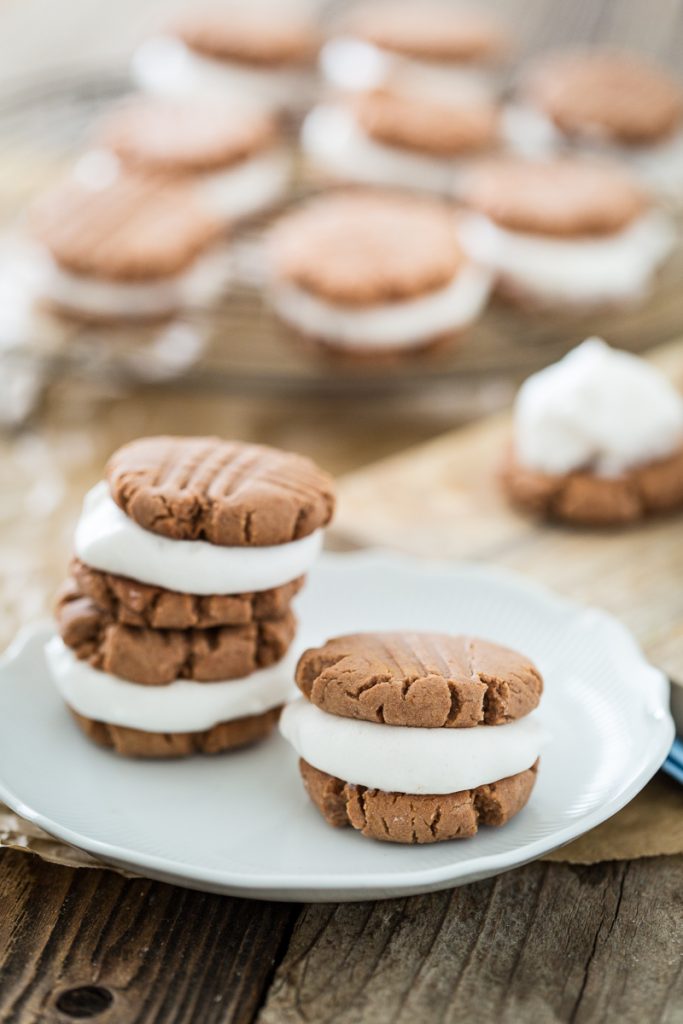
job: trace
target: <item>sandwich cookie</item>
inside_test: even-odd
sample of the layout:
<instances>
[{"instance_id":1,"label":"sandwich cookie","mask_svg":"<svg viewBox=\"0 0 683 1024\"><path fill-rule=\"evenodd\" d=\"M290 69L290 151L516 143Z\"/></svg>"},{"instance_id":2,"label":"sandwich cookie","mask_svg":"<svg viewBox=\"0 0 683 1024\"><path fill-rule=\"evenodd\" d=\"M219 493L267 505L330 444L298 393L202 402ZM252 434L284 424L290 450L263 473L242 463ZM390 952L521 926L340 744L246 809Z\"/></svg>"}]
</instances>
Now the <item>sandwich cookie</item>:
<instances>
[{"instance_id":1,"label":"sandwich cookie","mask_svg":"<svg viewBox=\"0 0 683 1024\"><path fill-rule=\"evenodd\" d=\"M330 193L314 199L280 220L270 235L268 250L271 304L278 316L301 334L325 346L356 355L375 355L381 352L408 352L460 334L477 319L486 303L491 285L491 272L468 259L457 240L454 212L444 203L420 198L368 191Z\"/></svg>"},{"instance_id":2,"label":"sandwich cookie","mask_svg":"<svg viewBox=\"0 0 683 1024\"><path fill-rule=\"evenodd\" d=\"M408 76L421 82L437 98L479 99L493 96L498 91L497 66L509 45L506 34L499 21L477 9L455 8L449 4L434 2L415 4L401 0L380 1L357 6L340 25L334 37L322 48L321 61L324 74L333 86L351 90L373 88L383 85L390 78Z\"/></svg>"},{"instance_id":3,"label":"sandwich cookie","mask_svg":"<svg viewBox=\"0 0 683 1024\"><path fill-rule=\"evenodd\" d=\"M520 654L481 639L426 633L369 633L339 637L302 654L295 677L303 696L285 707L279 728L300 757L300 769L307 791L327 822L338 827L350 825L369 838L402 843L424 843L473 836L481 825L502 825L524 807L534 786L543 736L533 711L540 701L544 682L535 666Z\"/></svg>"},{"instance_id":4,"label":"sandwich cookie","mask_svg":"<svg viewBox=\"0 0 683 1024\"><path fill-rule=\"evenodd\" d=\"M633 354L611 349L604 341L592 337L555 364L528 378L517 395L514 412L513 440L502 469L502 483L508 497L521 510L532 515L579 525L610 526L632 523L652 514L666 513L683 507L683 398L658 370Z\"/></svg>"},{"instance_id":5,"label":"sandwich cookie","mask_svg":"<svg viewBox=\"0 0 683 1024\"><path fill-rule=\"evenodd\" d=\"M546 151L568 148L622 162L649 187L666 198L683 199L683 90L678 82L661 69L632 53L597 49L550 54L532 65L519 84L518 97L506 119L511 144L528 152L534 148Z\"/></svg>"},{"instance_id":6,"label":"sandwich cookie","mask_svg":"<svg viewBox=\"0 0 683 1024\"><path fill-rule=\"evenodd\" d=\"M163 35L149 40L134 55L133 72L139 86L152 93L177 98L196 96L221 98L267 110L296 112L306 107L313 97L316 84L315 64L320 42L316 27L307 19L277 5L256 4L249 7L235 4L222 9L189 11L171 24Z\"/></svg>"},{"instance_id":7,"label":"sandwich cookie","mask_svg":"<svg viewBox=\"0 0 683 1024\"><path fill-rule=\"evenodd\" d=\"M32 211L31 224L33 236L39 244L40 276L40 298L56 310L79 319L100 321L151 320L167 317L219 287L228 277L226 250L218 242L223 225L197 201L192 191L185 186L159 180L158 176L122 175L107 161L106 177L92 184L79 180L77 172L39 200ZM94 165L88 161L86 170Z\"/></svg>"},{"instance_id":8,"label":"sandwich cookie","mask_svg":"<svg viewBox=\"0 0 683 1024\"><path fill-rule=\"evenodd\" d=\"M307 116L302 129L302 147L313 166L334 180L411 189L457 196L463 175L475 159L492 156L499 143L498 113L495 105L485 100L455 101L397 87L385 88L360 93L349 99L316 107Z\"/></svg>"},{"instance_id":9,"label":"sandwich cookie","mask_svg":"<svg viewBox=\"0 0 683 1024\"><path fill-rule=\"evenodd\" d=\"M655 273L674 247L675 231L671 220L661 211L651 207L638 184L613 166L570 159L543 161L508 159L481 165L469 176L464 195L471 212L460 219L460 241L472 258L480 260L496 273L499 294L513 302L531 308L587 309L634 304L648 296Z\"/></svg>"},{"instance_id":10,"label":"sandwich cookie","mask_svg":"<svg viewBox=\"0 0 683 1024\"><path fill-rule=\"evenodd\" d=\"M71 573L58 599L56 613L59 635L48 644L47 657L57 688L84 731L95 740L131 756L171 756L199 751L214 752L250 742L269 733L291 688L293 668L290 650L297 624L290 605L318 551L334 506L331 479L304 457L261 446L210 438L142 438L116 451L107 465L106 478L87 495L77 528Z\"/></svg>"},{"instance_id":11,"label":"sandwich cookie","mask_svg":"<svg viewBox=\"0 0 683 1024\"><path fill-rule=\"evenodd\" d=\"M229 222L252 215L276 204L286 192L291 172L291 159L274 120L269 114L208 100L188 100L138 99L123 106L106 121L99 132L98 143L118 158L124 167L135 172L151 173L194 186L196 196L213 215Z\"/></svg>"}]
</instances>

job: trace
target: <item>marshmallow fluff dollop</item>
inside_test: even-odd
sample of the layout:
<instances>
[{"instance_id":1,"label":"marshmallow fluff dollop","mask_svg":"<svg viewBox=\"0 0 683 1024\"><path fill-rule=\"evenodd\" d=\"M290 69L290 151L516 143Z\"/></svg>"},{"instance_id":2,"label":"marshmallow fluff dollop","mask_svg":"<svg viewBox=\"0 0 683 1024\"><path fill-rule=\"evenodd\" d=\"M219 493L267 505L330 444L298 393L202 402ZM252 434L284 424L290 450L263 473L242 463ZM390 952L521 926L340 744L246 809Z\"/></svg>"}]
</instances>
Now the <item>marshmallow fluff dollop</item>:
<instances>
[{"instance_id":1,"label":"marshmallow fluff dollop","mask_svg":"<svg viewBox=\"0 0 683 1024\"><path fill-rule=\"evenodd\" d=\"M683 444L683 398L657 369L635 355L613 349L600 339L591 337L558 362L529 377L517 395L514 416L515 446L518 461L528 468L551 474L563 474L586 468L599 475L612 476L635 466L666 457Z\"/></svg>"},{"instance_id":2,"label":"marshmallow fluff dollop","mask_svg":"<svg viewBox=\"0 0 683 1024\"><path fill-rule=\"evenodd\" d=\"M194 732L206 730L220 723L258 714L279 706L292 697L294 689L293 680L294 658L291 651L282 661L257 671L245 678L205 683L180 678L167 685L145 685L129 682L94 668L74 654L59 637L53 637L46 646L46 657L56 688L66 703L83 716L110 724L152 732Z\"/></svg>"},{"instance_id":3,"label":"marshmallow fluff dollop","mask_svg":"<svg viewBox=\"0 0 683 1024\"><path fill-rule=\"evenodd\" d=\"M171 590L200 595L224 595L266 590L289 582L308 572L321 549L323 532L318 530L301 539L278 545L258 547L237 547L216 545L206 541L169 539L140 527L115 504L105 482L100 482L86 495L74 538L75 553L81 561L94 568Z\"/></svg>"},{"instance_id":4,"label":"marshmallow fluff dollop","mask_svg":"<svg viewBox=\"0 0 683 1024\"><path fill-rule=\"evenodd\" d=\"M457 792L488 784L526 770L532 766L540 755L545 735L536 714L499 726L479 726L472 728L425 728L387 725L341 717L324 712L302 697L285 707L280 720L280 730L301 757L314 767L349 783L390 792L437 795Z\"/></svg>"}]
</instances>

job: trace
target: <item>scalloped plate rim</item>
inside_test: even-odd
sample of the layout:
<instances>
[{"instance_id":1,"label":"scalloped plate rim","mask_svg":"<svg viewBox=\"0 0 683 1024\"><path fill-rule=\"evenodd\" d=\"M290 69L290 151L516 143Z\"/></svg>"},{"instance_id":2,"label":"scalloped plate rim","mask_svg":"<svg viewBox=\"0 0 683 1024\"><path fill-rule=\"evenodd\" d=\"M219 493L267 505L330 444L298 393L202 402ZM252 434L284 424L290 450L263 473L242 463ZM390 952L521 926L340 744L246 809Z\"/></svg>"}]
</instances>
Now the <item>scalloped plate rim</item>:
<instances>
[{"instance_id":1,"label":"scalloped plate rim","mask_svg":"<svg viewBox=\"0 0 683 1024\"><path fill-rule=\"evenodd\" d=\"M463 863L389 873L383 886L378 884L377 873L325 877L325 883L302 887L301 876L288 874L262 875L257 886L253 877L232 871L203 868L197 874L187 864L95 839L72 829L29 806L0 777L0 797L13 811L52 836L90 854L107 864L120 866L172 884L230 895L262 899L318 902L384 898L435 891L485 878L527 863L566 844L617 813L648 783L665 759L674 737L674 725L668 707L668 682L664 674L650 665L630 630L610 613L561 595L545 585L508 569L481 563L417 558L380 547L340 554L326 552L320 560L330 567L352 570L357 564L375 568L401 569L424 576L437 575L488 580L514 588L522 588L527 594L551 603L559 613L575 616L589 611L614 628L637 662L632 669L660 678L659 694L653 691L647 712L654 737L646 758L641 750L639 768L601 805L573 819L568 825L516 849L473 857ZM32 647L54 631L49 621L23 627L0 659L0 673L20 663Z\"/></svg>"}]
</instances>

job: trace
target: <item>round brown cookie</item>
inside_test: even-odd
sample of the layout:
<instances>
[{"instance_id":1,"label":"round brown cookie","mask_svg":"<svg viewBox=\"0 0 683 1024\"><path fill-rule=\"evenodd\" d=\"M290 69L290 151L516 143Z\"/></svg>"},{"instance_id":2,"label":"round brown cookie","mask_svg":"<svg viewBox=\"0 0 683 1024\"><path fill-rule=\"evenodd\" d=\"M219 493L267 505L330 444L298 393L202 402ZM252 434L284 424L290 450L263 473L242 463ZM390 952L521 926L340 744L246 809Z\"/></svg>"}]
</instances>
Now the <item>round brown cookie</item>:
<instances>
[{"instance_id":1,"label":"round brown cookie","mask_svg":"<svg viewBox=\"0 0 683 1024\"><path fill-rule=\"evenodd\" d=\"M273 146L279 140L275 120L264 113L240 109L209 101L176 101L144 98L128 102L112 114L102 126L97 138L98 143L113 151L126 166L136 171L177 175L210 172L235 165Z\"/></svg>"},{"instance_id":2,"label":"round brown cookie","mask_svg":"<svg viewBox=\"0 0 683 1024\"><path fill-rule=\"evenodd\" d=\"M73 709L69 709L75 721L87 736L98 745L112 749L122 756L153 758L181 757L196 753L213 754L242 747L266 738L272 731L278 720L281 709L278 707L259 714L221 723L205 731L184 733L154 733L92 720L81 715Z\"/></svg>"},{"instance_id":3,"label":"round brown cookie","mask_svg":"<svg viewBox=\"0 0 683 1024\"><path fill-rule=\"evenodd\" d=\"M388 51L414 58L445 62L474 62L487 61L500 57L506 48L506 36L499 22L477 9L459 9L447 4L432 2L413 3L408 0L391 0L359 6L345 24L346 32Z\"/></svg>"},{"instance_id":4,"label":"round brown cookie","mask_svg":"<svg viewBox=\"0 0 683 1024\"><path fill-rule=\"evenodd\" d=\"M208 629L162 630L129 626L113 621L109 614L97 607L90 598L81 595L73 583L68 583L57 598L56 619L61 637L77 656L97 669L126 680L147 685L165 685L181 677L207 683L245 677L280 660L286 653L295 635L297 621L290 609L280 618L241 625L216 627Z\"/></svg>"},{"instance_id":5,"label":"round brown cookie","mask_svg":"<svg viewBox=\"0 0 683 1024\"><path fill-rule=\"evenodd\" d=\"M568 237L612 234L625 228L646 209L647 201L639 186L617 168L599 163L568 159L541 161L507 158L495 162L487 161L471 172L465 185L465 202L505 229L544 235Z\"/></svg>"},{"instance_id":6,"label":"round brown cookie","mask_svg":"<svg viewBox=\"0 0 683 1024\"><path fill-rule=\"evenodd\" d=\"M446 203L409 196L359 189L328 194L313 199L282 219L271 234L269 252L275 277L288 281L334 303L359 306L410 299L445 286L459 271L465 260L457 240L454 220Z\"/></svg>"},{"instance_id":7,"label":"round brown cookie","mask_svg":"<svg viewBox=\"0 0 683 1024\"><path fill-rule=\"evenodd\" d=\"M583 526L616 526L636 522L650 515L669 513L683 507L683 446L669 457L636 467L616 477L601 477L585 471L559 475L546 474L523 466L518 462L512 449L507 454L501 472L502 485L510 501L524 512L535 516Z\"/></svg>"},{"instance_id":8,"label":"round brown cookie","mask_svg":"<svg viewBox=\"0 0 683 1024\"><path fill-rule=\"evenodd\" d=\"M106 474L113 499L126 514L145 529L172 539L205 540L214 544L228 546L272 546L298 540L327 525L334 511L333 480L309 459L300 455L265 446L211 437L158 436L136 439L114 452L107 463Z\"/></svg>"},{"instance_id":9,"label":"round brown cookie","mask_svg":"<svg viewBox=\"0 0 683 1024\"><path fill-rule=\"evenodd\" d=\"M415 795L385 792L347 783L315 768L302 759L298 764L308 794L327 822L336 827L352 826L367 837L389 842L419 844L470 837L476 834L480 825L502 826L526 805L536 780L538 761L528 770L475 789L444 795Z\"/></svg>"},{"instance_id":10,"label":"round brown cookie","mask_svg":"<svg viewBox=\"0 0 683 1024\"><path fill-rule=\"evenodd\" d=\"M170 30L182 39L189 48L208 57L266 66L309 64L313 62L320 43L318 32L311 22L298 16L290 9L278 11L276 7L263 8L233 5L224 11L192 11L175 20Z\"/></svg>"},{"instance_id":11,"label":"round brown cookie","mask_svg":"<svg viewBox=\"0 0 683 1024\"><path fill-rule=\"evenodd\" d=\"M172 591L94 569L74 557L69 568L77 591L89 598L115 621L131 626L159 629L203 629L227 625L239 625L283 616L287 611L293 598L303 586L304 576L282 586L264 591L232 595L199 596Z\"/></svg>"},{"instance_id":12,"label":"round brown cookie","mask_svg":"<svg viewBox=\"0 0 683 1024\"><path fill-rule=\"evenodd\" d=\"M32 231L60 267L77 274L114 281L150 281L178 275L222 233L222 226L198 205L189 186L160 181L159 176L120 174L111 185L98 189L87 188L74 178L64 180L34 205L31 217Z\"/></svg>"},{"instance_id":13,"label":"round brown cookie","mask_svg":"<svg viewBox=\"0 0 683 1024\"><path fill-rule=\"evenodd\" d=\"M396 90L380 89L358 95L353 103L356 119L365 133L387 145L410 149L442 157L469 154L492 148L496 142L498 127L498 111L492 103L474 102L458 105L417 96L410 96Z\"/></svg>"},{"instance_id":14,"label":"round brown cookie","mask_svg":"<svg viewBox=\"0 0 683 1024\"><path fill-rule=\"evenodd\" d=\"M534 106L541 109L564 133L581 135L591 138L605 138L626 144L644 144L656 142L671 134L680 126L683 115L683 92L679 84L663 70L653 66L638 55L615 51L588 50L548 55L534 65L522 84L522 92Z\"/></svg>"},{"instance_id":15,"label":"round brown cookie","mask_svg":"<svg viewBox=\"0 0 683 1024\"><path fill-rule=\"evenodd\" d=\"M430 633L359 633L332 639L322 646L305 651L297 665L296 682L306 698L323 711L344 717L401 726L426 727L473 727L481 724L498 725L523 717L538 705L543 687L542 677L533 663L517 652L478 638Z\"/></svg>"}]
</instances>

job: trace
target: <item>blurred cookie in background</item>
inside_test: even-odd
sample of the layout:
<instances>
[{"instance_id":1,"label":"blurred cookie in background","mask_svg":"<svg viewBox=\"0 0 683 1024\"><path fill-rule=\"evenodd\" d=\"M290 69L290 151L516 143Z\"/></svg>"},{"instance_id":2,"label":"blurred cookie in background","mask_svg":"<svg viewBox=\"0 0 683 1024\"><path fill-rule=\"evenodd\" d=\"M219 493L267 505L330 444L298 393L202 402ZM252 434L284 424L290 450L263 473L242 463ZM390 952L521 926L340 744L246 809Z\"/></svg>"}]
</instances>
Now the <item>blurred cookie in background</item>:
<instances>
[{"instance_id":1,"label":"blurred cookie in background","mask_svg":"<svg viewBox=\"0 0 683 1024\"><path fill-rule=\"evenodd\" d=\"M602 340L594 337L584 342L558 362L529 377L518 393L514 413L514 436L503 466L502 483L509 498L521 511L538 517L560 520L577 525L612 526L632 523L653 514L669 512L683 507L683 397L659 370L633 354L612 349Z\"/></svg>"},{"instance_id":2,"label":"blurred cookie in background","mask_svg":"<svg viewBox=\"0 0 683 1024\"><path fill-rule=\"evenodd\" d=\"M213 100L174 100L139 98L124 104L106 119L96 136L96 143L115 154L127 170L159 175L191 185L197 197L213 215L228 222L253 215L277 204L286 193L292 169L292 160L275 120L270 114Z\"/></svg>"},{"instance_id":3,"label":"blurred cookie in background","mask_svg":"<svg viewBox=\"0 0 683 1024\"><path fill-rule=\"evenodd\" d=\"M495 271L499 295L528 309L562 309L566 311L632 305L648 297L656 272L675 246L676 234L672 220L660 210L653 208L640 186L616 166L573 159L538 161L509 158L480 165L470 176L463 193L471 212L460 217L460 240L469 254Z\"/></svg>"},{"instance_id":4,"label":"blurred cookie in background","mask_svg":"<svg viewBox=\"0 0 683 1024\"><path fill-rule=\"evenodd\" d=\"M508 50L509 42L504 26L491 15L473 7L466 8L431 0L418 4L400 0L380 0L356 6L339 24L333 38L322 48L321 65L328 83L342 89L368 89L384 84L388 77L398 74L418 75L437 97L454 98L488 97L499 91L498 66Z\"/></svg>"},{"instance_id":5,"label":"blurred cookie in background","mask_svg":"<svg viewBox=\"0 0 683 1024\"><path fill-rule=\"evenodd\" d=\"M467 100L460 98L436 97L421 89L417 80L410 89L407 80L317 106L307 116L302 129L302 147L313 168L338 181L399 187L448 195L457 193L464 172L474 160L491 156L500 144L498 108L492 101L478 98Z\"/></svg>"},{"instance_id":6,"label":"blurred cookie in background","mask_svg":"<svg viewBox=\"0 0 683 1024\"><path fill-rule=\"evenodd\" d=\"M683 88L672 76L639 55L623 51L588 49L543 55L520 77L516 101L506 116L511 142L527 153L556 151L567 148L604 156L622 162L650 188L665 198L683 200Z\"/></svg>"},{"instance_id":7,"label":"blurred cookie in background","mask_svg":"<svg viewBox=\"0 0 683 1024\"><path fill-rule=\"evenodd\" d=\"M29 216L30 231L38 246L40 299L57 311L87 321L154 320L171 315L183 307L206 297L229 276L226 247L218 242L223 226L198 203L192 189L150 176L121 174L98 155L90 155L74 172L36 202Z\"/></svg>"},{"instance_id":8,"label":"blurred cookie in background","mask_svg":"<svg viewBox=\"0 0 683 1024\"><path fill-rule=\"evenodd\" d=\"M467 257L457 241L455 215L448 205L434 200L371 190L342 190L313 199L279 220L269 238L270 300L277 315L302 335L324 347L359 356L410 352L446 338L454 339L479 317L488 299L492 275Z\"/></svg>"},{"instance_id":9,"label":"blurred cookie in background","mask_svg":"<svg viewBox=\"0 0 683 1024\"><path fill-rule=\"evenodd\" d=\"M133 74L139 86L149 92L177 98L200 95L214 97L275 111L299 111L312 102L316 85L316 60L320 41L316 26L303 11L274 4L257 3L249 6L233 5L188 11L168 25L164 33L143 43L133 57Z\"/></svg>"}]
</instances>

